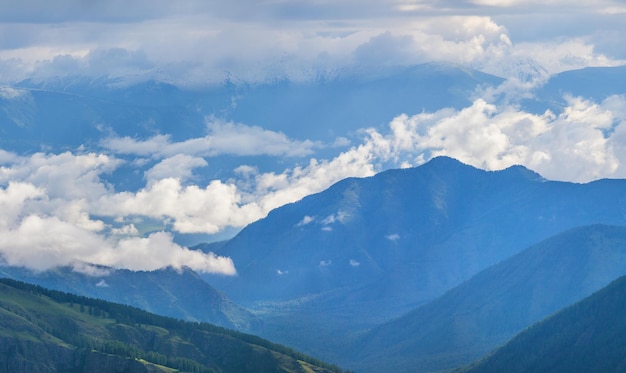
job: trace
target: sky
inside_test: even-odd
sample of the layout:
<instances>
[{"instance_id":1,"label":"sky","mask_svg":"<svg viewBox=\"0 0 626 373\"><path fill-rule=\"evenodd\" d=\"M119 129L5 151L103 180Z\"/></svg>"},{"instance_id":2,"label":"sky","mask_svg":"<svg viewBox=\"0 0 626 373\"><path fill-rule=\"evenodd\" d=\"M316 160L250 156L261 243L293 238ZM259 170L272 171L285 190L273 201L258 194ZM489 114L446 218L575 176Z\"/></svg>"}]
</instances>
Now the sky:
<instances>
[{"instance_id":1,"label":"sky","mask_svg":"<svg viewBox=\"0 0 626 373\"><path fill-rule=\"evenodd\" d=\"M0 148L0 253L5 263L41 270L67 264L82 272L96 271L92 264L139 270L186 266L198 271L234 275L237 266L227 257L190 250L175 241L176 234L217 235L244 227L278 207L323 190L343 178L371 176L386 168L416 166L437 155L447 155L483 169L496 170L520 163L550 179L583 182L605 177L626 177L626 98L620 94L597 101L568 95L562 112L529 113L517 104L552 74L592 66L617 66L626 64L626 1L505 0L441 1L403 0L307 0L163 1L5 0L0 3L0 97L11 102L29 102L28 93L12 86L25 78L43 82L75 75L118 78L129 83L154 79L193 89L230 80L245 82L263 82L281 78L304 82L360 67L405 66L429 62L445 62L475 69L505 78L504 84L477 92L470 106L418 113L397 113L384 128L363 128L349 138L340 133L332 144L262 128L254 123L237 123L206 117L206 132L178 142L169 133L137 138L108 136L95 148L21 154ZM233 177L199 182L198 173L222 154L243 159L232 171ZM122 167L134 167L142 172L143 186L127 191L107 181L107 176ZM282 160L283 171L266 170L248 160L259 155ZM332 157L319 157L319 149L337 149ZM166 229L142 233L149 224Z\"/></svg>"}]
</instances>

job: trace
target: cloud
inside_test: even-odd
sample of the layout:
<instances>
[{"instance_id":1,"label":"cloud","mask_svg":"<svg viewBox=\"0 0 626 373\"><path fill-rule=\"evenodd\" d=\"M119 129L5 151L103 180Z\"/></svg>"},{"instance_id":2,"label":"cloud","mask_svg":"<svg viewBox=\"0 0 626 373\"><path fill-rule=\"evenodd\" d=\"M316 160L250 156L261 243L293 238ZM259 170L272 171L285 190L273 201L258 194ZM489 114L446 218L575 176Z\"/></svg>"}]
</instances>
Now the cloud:
<instances>
[{"instance_id":1,"label":"cloud","mask_svg":"<svg viewBox=\"0 0 626 373\"><path fill-rule=\"evenodd\" d=\"M107 195L115 195L114 191L100 180L100 175L111 171L120 163L110 157L95 154L75 155L67 152L58 155L36 154L29 157L6 157L4 166L0 167L0 258L8 265L22 266L39 271L61 266L71 266L83 272L94 272L90 264L102 265L139 270L150 270L170 266L177 268L184 266L200 271L233 274L236 268L230 259L193 251L173 243L169 233L156 233L144 238L137 237L138 232L132 224L114 228L93 217L97 210L92 206Z\"/></svg>"},{"instance_id":2,"label":"cloud","mask_svg":"<svg viewBox=\"0 0 626 373\"><path fill-rule=\"evenodd\" d=\"M236 271L231 259L189 250L173 243L170 233L159 232L143 238L135 225L136 219L155 219L175 231L183 233L216 233L228 227L241 227L266 215L270 210L324 189L341 179L352 176L369 176L375 172L366 150L354 149L329 160L310 160L307 164L288 169L281 173L260 173L253 167L238 167L238 174L249 182L212 180L205 186L186 184L194 179L192 170L207 164L203 159L192 155L178 154L162 160L146 172L146 185L136 191L116 191L102 177L115 171L124 162L110 155L93 153L77 154L66 152L59 154L36 153L29 156L19 156L6 152L2 153L4 165L0 169L0 203L2 210L0 225L0 253L4 262L10 265L23 266L40 271L59 266L69 265L80 271L94 272L90 264L137 270L147 270L171 266L177 267L186 266L196 270L231 274Z\"/></svg>"},{"instance_id":3,"label":"cloud","mask_svg":"<svg viewBox=\"0 0 626 373\"><path fill-rule=\"evenodd\" d=\"M28 200L38 198L44 196L44 191L28 183L14 182L10 182L7 188L0 189L0 209L2 213L0 216L0 228L5 229L11 228L16 219L18 219L22 211L24 203Z\"/></svg>"},{"instance_id":4,"label":"cloud","mask_svg":"<svg viewBox=\"0 0 626 373\"><path fill-rule=\"evenodd\" d=\"M256 126L247 126L240 124L217 122L211 122L208 126L210 134L207 139L209 140L210 155L223 154L248 155L259 155L263 154L275 156L304 156L309 155L313 152L313 148L320 145L308 140L302 141L294 141L289 139L283 133L266 130Z\"/></svg>"},{"instance_id":5,"label":"cloud","mask_svg":"<svg viewBox=\"0 0 626 373\"><path fill-rule=\"evenodd\" d=\"M315 217L310 217L312 216L305 215L303 218L296 226L302 226L307 225L315 221Z\"/></svg>"},{"instance_id":6,"label":"cloud","mask_svg":"<svg viewBox=\"0 0 626 373\"><path fill-rule=\"evenodd\" d=\"M167 178L174 178L183 182L192 177L193 170L199 167L207 166L208 164L203 158L191 156L184 154L178 154L161 161L144 173L149 187L160 180Z\"/></svg>"},{"instance_id":7,"label":"cloud","mask_svg":"<svg viewBox=\"0 0 626 373\"><path fill-rule=\"evenodd\" d=\"M157 180L150 178L148 184L136 192L110 193L99 198L92 203L91 212L100 216L142 216L165 220L171 223L173 230L184 233L216 233L227 227L242 227L265 216L270 211L285 204L297 201L308 195L321 191L344 178L358 176L372 176L375 172L375 166L371 163L373 156L365 146L351 149L330 160L321 160L311 159L307 165L287 169L280 173L269 172L260 174L254 167L238 167L239 173L244 180L225 181L213 180L203 187L198 185L184 185L180 178L170 177Z\"/></svg>"},{"instance_id":8,"label":"cloud","mask_svg":"<svg viewBox=\"0 0 626 373\"><path fill-rule=\"evenodd\" d=\"M309 140L299 141L290 139L283 133L264 129L260 127L215 120L207 122L208 135L204 137L194 138L179 142L171 142L169 135L158 135L143 141L133 139L129 137L120 138L116 137L104 139L101 143L103 147L117 154L128 154L164 158L184 155L210 157L221 155L251 156L260 155L299 157L310 155L320 144Z\"/></svg>"},{"instance_id":9,"label":"cloud","mask_svg":"<svg viewBox=\"0 0 626 373\"><path fill-rule=\"evenodd\" d=\"M171 220L173 230L183 233L216 233L228 226L241 227L264 216L267 211L262 210L257 203L241 204L241 192L232 184L228 184L218 180L213 180L205 188L195 185L184 186L178 178L166 178L154 182L150 185L136 192L123 192L106 195L96 201L93 207L93 212L99 215L108 216L142 216L159 219Z\"/></svg>"},{"instance_id":10,"label":"cloud","mask_svg":"<svg viewBox=\"0 0 626 373\"><path fill-rule=\"evenodd\" d=\"M311 159L307 166L300 166L286 170L282 173L278 174L272 172L255 175L255 189L247 192L255 195L258 204L263 211L267 212L284 204L296 201L306 196L323 190L335 183L348 177L362 177L375 175L376 166L372 163L374 155L370 153L367 145L363 145L341 153L331 160L321 160Z\"/></svg>"},{"instance_id":11,"label":"cloud","mask_svg":"<svg viewBox=\"0 0 626 373\"><path fill-rule=\"evenodd\" d=\"M47 195L51 198L61 197L86 198L107 193L107 186L101 183L99 179L101 174L111 172L121 164L121 160L102 154L92 153L76 155L69 152L58 154L51 154L37 153L31 156L14 158L11 167L0 167L0 185L16 180L21 180L45 187Z\"/></svg>"},{"instance_id":12,"label":"cloud","mask_svg":"<svg viewBox=\"0 0 626 373\"><path fill-rule=\"evenodd\" d=\"M170 146L170 135L165 135L161 134L144 141L140 141L127 137L120 138L118 137L113 137L102 140L101 145L105 148L117 154L130 154L142 156L151 156L155 155L161 158L167 156L175 155L177 153L170 151L162 151Z\"/></svg>"},{"instance_id":13,"label":"cloud","mask_svg":"<svg viewBox=\"0 0 626 373\"><path fill-rule=\"evenodd\" d=\"M385 236L385 238L390 241L395 242L399 240L400 239L400 235L398 234L392 234Z\"/></svg>"},{"instance_id":14,"label":"cloud","mask_svg":"<svg viewBox=\"0 0 626 373\"><path fill-rule=\"evenodd\" d=\"M402 35L396 36L388 31L375 36L365 43L358 46L354 52L355 58L362 64L368 64L379 66L405 64L412 64L426 60L426 56L420 53L420 49L415 43L414 39L409 35Z\"/></svg>"},{"instance_id":15,"label":"cloud","mask_svg":"<svg viewBox=\"0 0 626 373\"><path fill-rule=\"evenodd\" d=\"M622 96L612 96L600 104L578 98L567 97L568 105L562 113L558 115L548 112L538 115L524 112L510 106L497 106L478 99L469 107L459 110L447 109L432 113L423 113L410 117L402 114L390 123L391 132L385 135L372 130L367 141L376 157L397 164L409 161L413 157L412 164L419 164L437 155L447 155L480 168L493 170L500 169L516 164L524 165L551 179L584 182L603 177L626 177L622 164L626 160L619 144L624 130L626 99Z\"/></svg>"},{"instance_id":16,"label":"cloud","mask_svg":"<svg viewBox=\"0 0 626 373\"><path fill-rule=\"evenodd\" d=\"M513 61L532 61L546 71L552 74L569 70L580 69L589 66L608 66L625 63L622 61L616 61L604 54L597 52L595 46L583 38L571 38L566 41L556 41L525 43L518 43L507 58L511 61L509 65L513 64ZM503 62L494 60L485 64L484 70L490 72L499 72L497 64Z\"/></svg>"},{"instance_id":17,"label":"cloud","mask_svg":"<svg viewBox=\"0 0 626 373\"><path fill-rule=\"evenodd\" d=\"M153 1L138 0L130 4L117 0L85 3L79 0L63 0L57 1L53 4L48 2L35 0L26 0L4 4L1 20L6 22L53 23L68 21L95 22L114 22L138 20L144 20L159 16L180 12L180 8L162 1ZM192 1L186 1L186 7L190 8L189 11L200 8L198 2Z\"/></svg>"},{"instance_id":18,"label":"cloud","mask_svg":"<svg viewBox=\"0 0 626 373\"><path fill-rule=\"evenodd\" d=\"M139 232L133 223L130 224L126 225L124 225L119 228L111 228L110 232L111 232L112 235L133 236L138 236Z\"/></svg>"},{"instance_id":19,"label":"cloud","mask_svg":"<svg viewBox=\"0 0 626 373\"><path fill-rule=\"evenodd\" d=\"M181 268L185 266L198 271L233 275L236 271L231 258L219 257L211 253L207 254L182 247L173 243L170 233L158 232L146 238L127 238L117 241L112 240L94 232L56 217L44 217L32 214L16 222L14 227L2 230L0 237L0 254L4 263L13 266L22 266L38 271L42 271L61 266L71 266L80 271L84 268L85 263L137 270L153 270L165 267Z\"/></svg>"},{"instance_id":20,"label":"cloud","mask_svg":"<svg viewBox=\"0 0 626 373\"><path fill-rule=\"evenodd\" d=\"M137 237L120 240L116 246L106 250L100 250L92 254L91 259L87 261L119 268L120 267L136 270L154 270L168 266L179 269L183 267L188 267L196 271L232 275L236 273L235 266L230 258L217 256L213 253L207 253L182 247L174 243L170 234L165 232L156 232L144 238Z\"/></svg>"},{"instance_id":21,"label":"cloud","mask_svg":"<svg viewBox=\"0 0 626 373\"><path fill-rule=\"evenodd\" d=\"M232 1L227 4L189 0L175 3L137 1L119 8L101 4L89 6L68 0L52 7L45 2L32 0L33 6L0 5L0 35L11 35L0 39L0 70L4 82L15 82L25 79L43 80L74 75L119 78L128 82L153 79L184 85L201 85L223 81L228 75L250 82L288 78L294 80L308 80L361 65L413 64L425 61L447 61L499 73L510 71L497 66L513 66L530 58L546 64L545 68L552 73L568 68L623 63L624 54L620 37L626 30L620 16L624 7L618 0L573 5L566 2L533 2L532 6L516 1L439 2L402 0L374 1L327 1L271 2Z\"/></svg>"}]
</instances>

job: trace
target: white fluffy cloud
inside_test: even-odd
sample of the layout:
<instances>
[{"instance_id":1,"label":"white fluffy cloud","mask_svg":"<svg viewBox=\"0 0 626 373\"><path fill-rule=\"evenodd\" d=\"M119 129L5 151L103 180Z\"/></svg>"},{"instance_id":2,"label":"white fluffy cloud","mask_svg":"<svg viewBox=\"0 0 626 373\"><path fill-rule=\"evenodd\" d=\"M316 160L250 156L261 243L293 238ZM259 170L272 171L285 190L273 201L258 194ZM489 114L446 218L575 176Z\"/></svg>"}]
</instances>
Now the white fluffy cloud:
<instances>
[{"instance_id":1,"label":"white fluffy cloud","mask_svg":"<svg viewBox=\"0 0 626 373\"><path fill-rule=\"evenodd\" d=\"M184 233L215 233L228 226L240 227L263 216L265 212L254 202L243 204L241 194L235 185L225 183L219 180L212 181L205 187L194 185L184 186L178 178L164 178L136 192L126 192L111 194L100 198L94 205L93 209L96 214L108 216L142 216L171 221L174 230Z\"/></svg>"},{"instance_id":2,"label":"white fluffy cloud","mask_svg":"<svg viewBox=\"0 0 626 373\"><path fill-rule=\"evenodd\" d=\"M59 154L51 154L37 153L29 157L19 157L15 155L9 161L11 167L0 167L0 185L16 180L22 180L38 185L45 185L47 195L51 198L63 197L82 198L107 193L107 186L101 183L98 177L102 174L113 171L121 163L116 158L101 154L92 153L75 155L69 152Z\"/></svg>"},{"instance_id":3,"label":"white fluffy cloud","mask_svg":"<svg viewBox=\"0 0 626 373\"><path fill-rule=\"evenodd\" d=\"M114 241L56 217L43 217L33 214L25 217L18 222L16 227L3 230L0 236L0 252L5 263L14 266L22 266L40 271L60 266L71 266L79 270L86 268L84 264L95 264L134 270L153 270L170 266L175 268L188 267L199 271L232 275L236 272L231 258L219 257L211 253L207 254L182 247L172 242L170 233L161 232L155 233L146 238L133 237Z\"/></svg>"},{"instance_id":4,"label":"white fluffy cloud","mask_svg":"<svg viewBox=\"0 0 626 373\"><path fill-rule=\"evenodd\" d=\"M44 191L29 183L17 182L10 182L6 188L0 190L0 210L2 213L0 216L0 229L9 229L19 217L22 212L23 205L28 200L44 196Z\"/></svg>"},{"instance_id":5,"label":"white fluffy cloud","mask_svg":"<svg viewBox=\"0 0 626 373\"><path fill-rule=\"evenodd\" d=\"M113 247L93 252L87 261L98 263L114 267L122 267L134 270L153 270L169 266L176 268L188 267L197 271L232 275L236 273L234 265L230 258L217 256L213 253L206 254L200 251L187 249L174 243L170 234L163 232L156 232L145 238L135 237L121 240Z\"/></svg>"},{"instance_id":6,"label":"white fluffy cloud","mask_svg":"<svg viewBox=\"0 0 626 373\"><path fill-rule=\"evenodd\" d=\"M168 178L173 178L179 180L184 181L190 178L195 168L207 166L208 164L204 158L191 156L184 154L177 154L159 162L145 173L145 177L148 182L148 186L151 186L161 180Z\"/></svg>"},{"instance_id":7,"label":"white fluffy cloud","mask_svg":"<svg viewBox=\"0 0 626 373\"><path fill-rule=\"evenodd\" d=\"M177 268L187 266L195 270L228 274L236 272L231 259L189 250L173 243L169 233L156 233L146 238L136 238L137 231L132 225L114 229L107 235L107 226L100 220L93 218L95 202L114 192L100 180L99 176L119 163L106 156L93 154L81 155L65 153L59 155L35 154L29 157L11 157L14 162L0 167L0 257L6 264L26 267L37 270L44 270L58 266L73 266L80 270L90 270L84 264L97 264L139 270L150 270L170 266Z\"/></svg>"},{"instance_id":8,"label":"white fluffy cloud","mask_svg":"<svg viewBox=\"0 0 626 373\"><path fill-rule=\"evenodd\" d=\"M626 99L622 96L611 96L600 104L572 97L568 98L568 106L560 116L549 112L539 115L524 112L508 106L498 107L478 98L471 106L458 111L449 109L433 113L423 113L410 117L403 115L396 118L390 123L391 133L384 135L373 133L371 140L380 157L393 160L396 164L401 161L419 164L433 156L447 155L484 169L500 169L516 164L524 165L551 179L585 182L604 177L626 177L623 164L626 160L621 146L626 120Z\"/></svg>"}]
</instances>

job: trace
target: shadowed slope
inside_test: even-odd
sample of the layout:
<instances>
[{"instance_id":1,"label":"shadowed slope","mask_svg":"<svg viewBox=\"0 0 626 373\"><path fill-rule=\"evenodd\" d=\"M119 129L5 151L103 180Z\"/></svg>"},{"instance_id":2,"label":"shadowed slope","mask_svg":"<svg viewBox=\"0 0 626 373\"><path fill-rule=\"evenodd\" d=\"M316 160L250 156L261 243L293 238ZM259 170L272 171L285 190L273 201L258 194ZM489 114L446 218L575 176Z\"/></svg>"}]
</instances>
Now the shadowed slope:
<instances>
[{"instance_id":1,"label":"shadowed slope","mask_svg":"<svg viewBox=\"0 0 626 373\"><path fill-rule=\"evenodd\" d=\"M574 305L541 322L534 325L518 335L490 356L463 371L475 373L500 372L626 372L626 358L624 354L626 347L626 318L623 313L626 308L626 277L621 277L603 289Z\"/></svg>"}]
</instances>

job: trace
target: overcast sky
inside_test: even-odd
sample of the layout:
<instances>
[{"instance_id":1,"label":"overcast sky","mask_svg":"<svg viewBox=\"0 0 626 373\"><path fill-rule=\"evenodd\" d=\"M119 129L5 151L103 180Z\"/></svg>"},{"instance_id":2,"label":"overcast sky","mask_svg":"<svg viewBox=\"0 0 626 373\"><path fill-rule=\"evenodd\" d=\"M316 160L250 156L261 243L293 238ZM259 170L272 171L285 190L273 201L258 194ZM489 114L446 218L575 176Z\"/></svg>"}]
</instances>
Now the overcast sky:
<instances>
[{"instance_id":1,"label":"overcast sky","mask_svg":"<svg viewBox=\"0 0 626 373\"><path fill-rule=\"evenodd\" d=\"M598 101L566 96L563 112L527 113L514 100L528 94L534 83L554 73L591 66L614 66L626 64L626 1L504 0L445 1L397 0L237 0L230 1L172 0L4 0L0 2L0 97L10 109L11 102L28 102L28 91L11 88L9 84L28 78L43 80L76 74L90 77L111 76L135 80L156 79L182 85L201 85L224 81L225 77L255 82L279 77L305 81L321 74L334 74L355 66L409 65L433 61L459 64L508 78L502 86L479 91L470 106L416 114L396 113L382 129L363 129L349 140L340 134L333 145L261 128L255 123L235 123L207 117L207 132L176 143L171 133L137 138L104 137L97 148L52 153L19 154L0 148L0 256L5 263L41 270L65 264L84 272L95 270L85 262L136 270L187 266L198 271L235 274L237 264L226 258L187 249L174 242L174 233L214 234L240 228L266 215L270 210L320 191L346 177L374 175L385 167L414 167L437 155L449 155L474 166L493 171L520 163L550 179L584 182L604 177L626 177L626 99L622 94ZM248 159L233 170L235 177L198 184L193 175L222 154ZM121 190L105 181L106 176L122 166L142 170L144 185L135 190ZM285 170L271 173L248 161L255 155L279 159ZM319 148L336 149L336 155L321 160L315 154ZM167 230L144 236L142 226L168 226ZM493 100L504 93L508 100Z\"/></svg>"},{"instance_id":2,"label":"overcast sky","mask_svg":"<svg viewBox=\"0 0 626 373\"><path fill-rule=\"evenodd\" d=\"M581 1L555 0L533 1L502 0L448 1L393 0L260 0L206 1L195 0L165 1L6 0L0 3L0 71L3 82L12 81L34 76L42 78L78 72L88 75L126 76L140 74L186 84L219 81L229 74L247 80L261 80L278 75L304 80L320 71L332 71L354 65L389 64L411 64L429 61L457 62L501 75L507 75L519 68L520 62L534 61L551 73L584 66L613 65L626 58L623 36L626 32L626 2L618 0Z\"/></svg>"}]
</instances>

